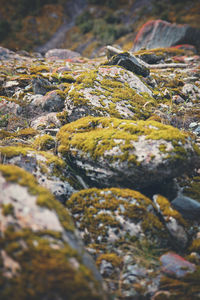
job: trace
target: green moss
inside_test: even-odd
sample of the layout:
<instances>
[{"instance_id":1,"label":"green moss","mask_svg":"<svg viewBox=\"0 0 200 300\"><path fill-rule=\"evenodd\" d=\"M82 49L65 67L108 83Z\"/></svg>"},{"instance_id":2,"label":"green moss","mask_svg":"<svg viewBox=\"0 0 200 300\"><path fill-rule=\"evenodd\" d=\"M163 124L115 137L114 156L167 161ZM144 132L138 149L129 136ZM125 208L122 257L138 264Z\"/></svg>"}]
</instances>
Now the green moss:
<instances>
[{"instance_id":1,"label":"green moss","mask_svg":"<svg viewBox=\"0 0 200 300\"><path fill-rule=\"evenodd\" d=\"M160 195L157 195L156 200L156 202L159 206L163 216L166 218L166 222L170 220L170 216L171 217L177 220L181 225L186 226L187 224L187 223L183 218L180 213L171 207L170 203L167 198L164 197Z\"/></svg>"},{"instance_id":2,"label":"green moss","mask_svg":"<svg viewBox=\"0 0 200 300\"><path fill-rule=\"evenodd\" d=\"M114 253L108 253L106 254L102 254L97 258L96 262L97 266L100 266L102 261L105 260L109 262L114 266L116 267L120 267L122 263L122 258Z\"/></svg>"},{"instance_id":3,"label":"green moss","mask_svg":"<svg viewBox=\"0 0 200 300\"><path fill-rule=\"evenodd\" d=\"M200 254L200 239L194 239L192 242L191 246L189 247L189 251L194 252L196 252Z\"/></svg>"},{"instance_id":4,"label":"green moss","mask_svg":"<svg viewBox=\"0 0 200 300\"><path fill-rule=\"evenodd\" d=\"M52 295L57 298L73 300L79 299L98 300L103 299L99 296L98 289L98 285L95 281L91 273L83 264L78 253L65 243L62 242L53 234L55 248L52 247L52 241L47 238L45 231L38 234L27 229L23 230L14 231L8 228L0 242L1 249L5 249L8 255L18 264L19 268L16 273L12 278L7 278L1 270L0 273L0 292L1 300L6 300L10 299L17 300L35 300L45 298L51 299ZM77 266L76 269L70 261L71 258L77 262ZM21 246L25 244L25 248Z\"/></svg>"},{"instance_id":5,"label":"green moss","mask_svg":"<svg viewBox=\"0 0 200 300\"><path fill-rule=\"evenodd\" d=\"M74 229L71 219L67 211L63 209L63 206L58 202L55 199L50 192L46 189L38 185L36 180L33 175L16 166L12 165L0 165L0 171L7 181L14 182L18 183L19 185L27 187L30 194L38 196L37 197L37 203L39 206L46 207L52 210L56 211L57 214L60 221L62 225L66 230L73 231Z\"/></svg>"},{"instance_id":6,"label":"green moss","mask_svg":"<svg viewBox=\"0 0 200 300\"><path fill-rule=\"evenodd\" d=\"M103 156L105 152L112 149L116 146L121 150L121 154L114 156L114 155L109 159L122 159L120 160L129 159L129 150L134 148L132 141L138 141L140 135L144 135L146 139L170 141L174 143L176 141L183 144L186 142L189 137L186 133L180 131L176 128L153 121L139 121L123 120L112 118L90 117L90 116L78 120L62 127L58 133L57 138L60 144L58 151L65 155L67 155L70 150L70 148L82 150L84 153L88 153L95 159L100 156ZM118 141L123 141L119 145ZM133 155L130 160L134 159Z\"/></svg>"},{"instance_id":7,"label":"green moss","mask_svg":"<svg viewBox=\"0 0 200 300\"><path fill-rule=\"evenodd\" d=\"M47 134L44 135L39 137L35 139L33 143L33 147L37 149L37 150L41 150L42 151L51 149L55 147L55 142L53 137Z\"/></svg>"},{"instance_id":8,"label":"green moss","mask_svg":"<svg viewBox=\"0 0 200 300\"><path fill-rule=\"evenodd\" d=\"M29 69L31 74L35 74L39 73L39 74L43 72L49 72L50 70L49 66L45 65L41 65L37 66L33 66Z\"/></svg>"},{"instance_id":9,"label":"green moss","mask_svg":"<svg viewBox=\"0 0 200 300\"><path fill-rule=\"evenodd\" d=\"M11 215L13 215L14 211L13 209L13 205L11 204L3 204L2 207L2 212L4 216Z\"/></svg>"}]
</instances>

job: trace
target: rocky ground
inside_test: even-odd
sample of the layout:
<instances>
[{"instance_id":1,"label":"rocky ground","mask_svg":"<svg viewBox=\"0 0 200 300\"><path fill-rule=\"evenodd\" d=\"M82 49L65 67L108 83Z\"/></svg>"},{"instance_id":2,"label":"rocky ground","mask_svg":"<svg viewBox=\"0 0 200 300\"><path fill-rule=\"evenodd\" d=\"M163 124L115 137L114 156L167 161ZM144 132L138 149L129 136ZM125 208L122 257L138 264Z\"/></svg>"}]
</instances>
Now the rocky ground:
<instances>
[{"instance_id":1,"label":"rocky ground","mask_svg":"<svg viewBox=\"0 0 200 300\"><path fill-rule=\"evenodd\" d=\"M182 47L161 48L124 53L108 46L108 55L92 59L81 57L78 53L67 50L51 50L43 57L40 53L30 54L26 52L19 54L0 47L0 184L1 188L0 201L0 300L47 299L117 299L153 299L200 299L200 232L199 227L200 205L200 57L194 47L186 45Z\"/></svg>"}]
</instances>

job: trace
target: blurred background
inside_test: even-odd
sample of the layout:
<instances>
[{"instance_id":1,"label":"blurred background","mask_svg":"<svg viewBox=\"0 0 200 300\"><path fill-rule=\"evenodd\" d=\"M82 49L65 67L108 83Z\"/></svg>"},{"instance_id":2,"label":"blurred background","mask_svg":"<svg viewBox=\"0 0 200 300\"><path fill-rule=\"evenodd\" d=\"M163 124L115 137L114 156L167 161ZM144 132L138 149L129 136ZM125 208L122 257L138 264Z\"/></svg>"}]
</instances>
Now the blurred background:
<instances>
[{"instance_id":1,"label":"blurred background","mask_svg":"<svg viewBox=\"0 0 200 300\"><path fill-rule=\"evenodd\" d=\"M110 44L115 44L121 47L125 50L129 50L133 45L133 41L140 27L147 21L159 19L174 23L183 24L187 24L193 27L200 28L200 0L163 0L161 1L151 0L60 0L0 0L0 45L15 51L21 50L36 51L43 53L52 48L67 48L78 52L87 57L94 57L99 54L103 46Z\"/></svg>"}]
</instances>

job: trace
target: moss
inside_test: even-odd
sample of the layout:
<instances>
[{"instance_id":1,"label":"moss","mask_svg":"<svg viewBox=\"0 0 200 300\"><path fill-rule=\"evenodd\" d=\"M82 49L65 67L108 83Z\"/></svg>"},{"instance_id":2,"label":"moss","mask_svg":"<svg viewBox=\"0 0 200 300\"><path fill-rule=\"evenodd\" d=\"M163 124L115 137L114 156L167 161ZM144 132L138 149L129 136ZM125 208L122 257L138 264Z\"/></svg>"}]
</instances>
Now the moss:
<instances>
[{"instance_id":1,"label":"moss","mask_svg":"<svg viewBox=\"0 0 200 300\"><path fill-rule=\"evenodd\" d=\"M27 187L30 194L38 196L37 197L37 204L40 206L49 208L50 210L54 210L57 214L60 221L62 225L66 230L73 231L74 229L71 219L67 211L63 209L63 206L58 202L55 199L50 192L46 189L38 185L36 180L33 175L16 166L12 165L0 165L0 171L7 181L14 182L18 183L19 185Z\"/></svg>"},{"instance_id":2,"label":"moss","mask_svg":"<svg viewBox=\"0 0 200 300\"><path fill-rule=\"evenodd\" d=\"M44 135L39 137L35 139L33 143L33 147L37 149L37 150L41 150L42 151L51 149L55 147L55 142L53 137L47 134Z\"/></svg>"},{"instance_id":3,"label":"moss","mask_svg":"<svg viewBox=\"0 0 200 300\"><path fill-rule=\"evenodd\" d=\"M156 203L159 205L162 215L166 218L166 222L169 221L170 221L170 217L174 218L175 219L181 224L186 227L187 223L183 218L180 213L171 207L170 203L167 198L164 197L160 195L157 195L156 199Z\"/></svg>"},{"instance_id":4,"label":"moss","mask_svg":"<svg viewBox=\"0 0 200 300\"><path fill-rule=\"evenodd\" d=\"M185 195L190 197L198 201L200 201L200 176L193 176L193 177L189 179L186 183L186 186L183 191Z\"/></svg>"},{"instance_id":5,"label":"moss","mask_svg":"<svg viewBox=\"0 0 200 300\"><path fill-rule=\"evenodd\" d=\"M15 232L8 228L0 242L1 249L6 249L6 251L19 266L20 270L11 278L6 278L2 272L0 272L0 295L2 300L6 300L10 299L17 300L35 300L45 298L43 297L50 299L53 294L55 298L74 300L79 299L98 300L102 299L97 291L98 291L98 284L95 282L91 273L83 264L78 253L65 243L62 243L62 247L53 248L50 241L46 237L45 231L38 234L26 229ZM77 262L77 266L76 269L70 261L71 258ZM54 243L58 245L62 242L57 240L55 235L54 238ZM20 241L23 241L26 247L22 247Z\"/></svg>"},{"instance_id":6,"label":"moss","mask_svg":"<svg viewBox=\"0 0 200 300\"><path fill-rule=\"evenodd\" d=\"M62 125L66 125L64 124L68 123L68 115L67 111L63 110L63 111L56 114L57 119L58 118Z\"/></svg>"},{"instance_id":7,"label":"moss","mask_svg":"<svg viewBox=\"0 0 200 300\"><path fill-rule=\"evenodd\" d=\"M13 205L11 204L3 204L2 207L2 212L4 216L11 215L13 215L14 211L13 209Z\"/></svg>"},{"instance_id":8,"label":"moss","mask_svg":"<svg viewBox=\"0 0 200 300\"><path fill-rule=\"evenodd\" d=\"M189 248L189 251L194 252L196 252L200 254L200 239L194 239L192 242L192 243Z\"/></svg>"},{"instance_id":9,"label":"moss","mask_svg":"<svg viewBox=\"0 0 200 300\"><path fill-rule=\"evenodd\" d=\"M70 148L82 150L85 153L89 153L94 159L104 155L105 151L111 150L115 145L122 151L117 157L113 156L109 159L129 159L129 149L135 149L131 141L138 141L140 135L144 135L146 139L171 141L185 143L189 139L188 134L180 131L176 128L153 121L140 121L122 120L114 118L95 118L90 116L78 120L62 127L58 133L57 138L60 144L58 151L65 155L70 151ZM123 140L123 143L117 143L118 140ZM132 157L131 160L135 157Z\"/></svg>"},{"instance_id":10,"label":"moss","mask_svg":"<svg viewBox=\"0 0 200 300\"><path fill-rule=\"evenodd\" d=\"M114 253L106 253L108 254L103 254L98 257L96 261L97 266L100 266L102 261L105 260L109 262L114 266L116 267L120 267L122 263L122 258Z\"/></svg>"},{"instance_id":11,"label":"moss","mask_svg":"<svg viewBox=\"0 0 200 300\"><path fill-rule=\"evenodd\" d=\"M29 69L31 74L36 74L40 73L39 74L43 72L49 72L50 70L49 66L45 65L40 65L36 66L29 67L31 68Z\"/></svg>"}]
</instances>

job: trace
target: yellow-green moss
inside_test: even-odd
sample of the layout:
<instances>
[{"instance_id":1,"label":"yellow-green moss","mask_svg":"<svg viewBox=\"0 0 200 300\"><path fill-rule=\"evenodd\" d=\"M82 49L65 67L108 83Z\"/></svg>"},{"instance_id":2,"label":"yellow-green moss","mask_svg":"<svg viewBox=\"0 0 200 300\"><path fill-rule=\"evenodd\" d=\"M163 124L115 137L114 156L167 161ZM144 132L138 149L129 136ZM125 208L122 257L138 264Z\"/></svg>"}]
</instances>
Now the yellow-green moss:
<instances>
[{"instance_id":1,"label":"yellow-green moss","mask_svg":"<svg viewBox=\"0 0 200 300\"><path fill-rule=\"evenodd\" d=\"M46 189L38 185L37 181L36 180L33 175L14 165L0 165L0 171L7 181L18 183L19 185L24 186L28 188L29 193L37 196L37 204L40 206L46 207L56 212L61 223L63 227L67 230L73 231L74 229L71 219L68 213L58 201L56 201L52 194Z\"/></svg>"},{"instance_id":2,"label":"yellow-green moss","mask_svg":"<svg viewBox=\"0 0 200 300\"><path fill-rule=\"evenodd\" d=\"M170 217L172 217L176 219L179 223L185 226L187 225L187 223L183 218L179 212L172 208L168 199L163 196L159 195L157 195L156 198L156 203L158 204L163 215L166 219L166 222L170 220Z\"/></svg>"},{"instance_id":3,"label":"yellow-green moss","mask_svg":"<svg viewBox=\"0 0 200 300\"><path fill-rule=\"evenodd\" d=\"M190 245L189 249L191 252L196 252L200 254L200 239L194 239L192 242L191 247Z\"/></svg>"},{"instance_id":4,"label":"yellow-green moss","mask_svg":"<svg viewBox=\"0 0 200 300\"><path fill-rule=\"evenodd\" d=\"M7 216L8 215L13 215L14 210L13 209L13 205L11 204L3 204L2 207L2 211L3 215Z\"/></svg>"},{"instance_id":5,"label":"yellow-green moss","mask_svg":"<svg viewBox=\"0 0 200 300\"><path fill-rule=\"evenodd\" d=\"M35 139L33 143L33 147L37 149L37 150L41 150L42 151L51 149L55 147L55 142L53 137L47 134L44 135L39 137Z\"/></svg>"},{"instance_id":6,"label":"yellow-green moss","mask_svg":"<svg viewBox=\"0 0 200 300\"><path fill-rule=\"evenodd\" d=\"M120 267L120 266L122 263L122 258L114 253L109 253L105 254L101 254L97 259L96 262L97 266L100 266L102 261L105 260L109 262L114 266L116 267Z\"/></svg>"},{"instance_id":7,"label":"yellow-green moss","mask_svg":"<svg viewBox=\"0 0 200 300\"><path fill-rule=\"evenodd\" d=\"M185 143L189 135L180 131L176 128L153 121L140 121L122 120L114 118L94 117L88 117L82 118L74 122L67 124L61 128L57 136L60 145L58 149L63 155L67 154L70 148L82 150L85 153L89 153L94 159L104 155L105 151L110 150L115 146L118 146L121 151L120 155L110 159L129 158L129 149L133 149L132 141L138 141L139 136L144 135L146 139L171 141L173 143L178 142ZM121 140L124 142L119 144L115 141Z\"/></svg>"}]
</instances>

